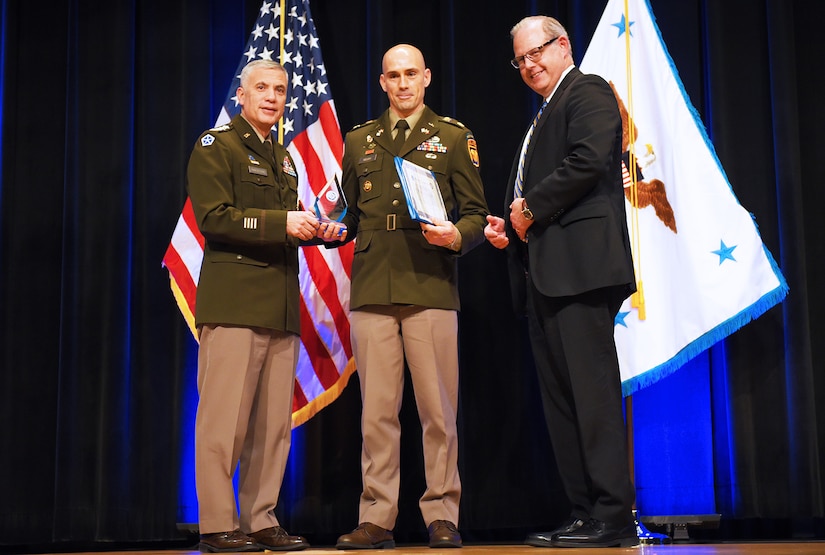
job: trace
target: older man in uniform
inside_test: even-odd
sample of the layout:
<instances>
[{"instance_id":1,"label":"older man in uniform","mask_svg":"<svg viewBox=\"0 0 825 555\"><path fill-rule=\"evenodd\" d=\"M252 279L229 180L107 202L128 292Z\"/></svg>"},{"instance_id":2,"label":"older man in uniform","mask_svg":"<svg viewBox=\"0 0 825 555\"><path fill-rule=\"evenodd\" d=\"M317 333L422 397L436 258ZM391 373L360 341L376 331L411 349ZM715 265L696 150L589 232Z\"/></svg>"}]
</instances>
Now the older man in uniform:
<instances>
[{"instance_id":1,"label":"older man in uniform","mask_svg":"<svg viewBox=\"0 0 825 555\"><path fill-rule=\"evenodd\" d=\"M298 242L336 239L345 232L337 223L321 226L313 213L297 209L298 177L289 153L273 137L270 130L283 113L287 88L287 72L276 62L257 60L244 67L237 95L243 110L229 124L203 133L196 143L188 165L187 184L198 226L206 241L197 294L195 317L199 332L198 381L199 400L195 429L196 483L199 505L200 551L225 552L304 549L309 546L303 537L288 535L274 515L290 446L292 399L300 329L299 315ZM232 479L240 463L238 515Z\"/></svg>"},{"instance_id":2,"label":"older man in uniform","mask_svg":"<svg viewBox=\"0 0 825 555\"><path fill-rule=\"evenodd\" d=\"M422 428L426 487L419 504L432 547L461 547L462 541L457 527L461 486L457 467L458 447L456 420L458 393L457 312L460 306L457 285L457 258L482 242L487 208L479 171L479 159L473 134L458 121L437 115L423 103L425 90L432 77L418 48L402 44L391 48L383 58L380 86L387 94L390 106L379 118L360 125L347 134L343 164L343 187L351 208L344 220L352 238L358 233L352 269L351 334L362 396L362 491L359 507L359 527L338 539L338 549L394 548L393 530L398 512L400 449L400 426L398 416L402 401L405 357L409 368ZM394 161L397 156L434 172L449 219L428 224L411 220Z\"/></svg>"}]
</instances>

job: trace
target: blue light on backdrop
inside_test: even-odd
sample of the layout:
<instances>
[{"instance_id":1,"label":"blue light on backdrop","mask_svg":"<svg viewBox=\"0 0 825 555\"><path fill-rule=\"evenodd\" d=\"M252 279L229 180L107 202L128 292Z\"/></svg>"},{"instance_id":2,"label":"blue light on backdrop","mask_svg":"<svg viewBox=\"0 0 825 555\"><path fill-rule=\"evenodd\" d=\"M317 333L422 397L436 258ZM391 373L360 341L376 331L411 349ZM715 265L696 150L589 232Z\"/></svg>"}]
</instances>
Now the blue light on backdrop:
<instances>
[{"instance_id":1,"label":"blue light on backdrop","mask_svg":"<svg viewBox=\"0 0 825 555\"><path fill-rule=\"evenodd\" d=\"M637 507L641 516L674 515L708 515L716 513L714 491L713 440L709 356L707 352L691 360L670 376L634 394L633 405L634 441L637 499Z\"/></svg>"},{"instance_id":2,"label":"blue light on backdrop","mask_svg":"<svg viewBox=\"0 0 825 555\"><path fill-rule=\"evenodd\" d=\"M728 445L727 437L715 438L714 431L710 366L724 363L724 341L698 356L672 375L633 395L633 418L635 446L635 478L637 489L637 505L642 516L712 514L717 512L714 496L714 440L719 448ZM213 9L222 12L220 16L225 23L214 31L209 52L215 72L211 92L211 104L215 117L219 112L238 61L239 49L248 35L247 22L254 20L254 16L229 3L213 2ZM198 522L194 456L194 424L197 405L197 343L193 340L189 348L183 388L185 395L181 425L181 455L178 523L193 524ZM297 509L305 493L305 456L306 444L303 430L299 428L293 432L291 451L284 479L284 492L280 505L287 514ZM365 90L368 105L372 106L373 87ZM370 66L371 60L366 60L368 67L366 74L372 79L375 68ZM706 118L710 119L709 98L707 94ZM713 380L718 381L724 372L714 372ZM733 482L732 476L719 478ZM234 483L237 495L237 472ZM368 34L366 41L376 40ZM0 65L4 58L0 51ZM214 122L205 122L205 128Z\"/></svg>"}]
</instances>

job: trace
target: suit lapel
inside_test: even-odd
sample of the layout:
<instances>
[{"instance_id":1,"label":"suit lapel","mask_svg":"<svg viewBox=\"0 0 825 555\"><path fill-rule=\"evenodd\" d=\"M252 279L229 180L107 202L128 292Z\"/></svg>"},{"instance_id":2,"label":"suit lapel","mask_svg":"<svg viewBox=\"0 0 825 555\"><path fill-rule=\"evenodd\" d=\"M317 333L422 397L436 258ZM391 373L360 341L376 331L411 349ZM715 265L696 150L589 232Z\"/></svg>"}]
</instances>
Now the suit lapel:
<instances>
[{"instance_id":1,"label":"suit lapel","mask_svg":"<svg viewBox=\"0 0 825 555\"><path fill-rule=\"evenodd\" d=\"M537 126L537 129L545 122L555 107L565 95L565 93L572 83L582 74L580 70L574 67L565 77L551 98L542 115Z\"/></svg>"},{"instance_id":2,"label":"suit lapel","mask_svg":"<svg viewBox=\"0 0 825 555\"><path fill-rule=\"evenodd\" d=\"M524 192L528 191L528 183L526 177L526 172L530 165L538 139L544 125L548 122L557 106L561 103L570 87L582 73L578 68L574 67L565 77L543 111L534 131L527 151L525 155L525 175Z\"/></svg>"}]
</instances>

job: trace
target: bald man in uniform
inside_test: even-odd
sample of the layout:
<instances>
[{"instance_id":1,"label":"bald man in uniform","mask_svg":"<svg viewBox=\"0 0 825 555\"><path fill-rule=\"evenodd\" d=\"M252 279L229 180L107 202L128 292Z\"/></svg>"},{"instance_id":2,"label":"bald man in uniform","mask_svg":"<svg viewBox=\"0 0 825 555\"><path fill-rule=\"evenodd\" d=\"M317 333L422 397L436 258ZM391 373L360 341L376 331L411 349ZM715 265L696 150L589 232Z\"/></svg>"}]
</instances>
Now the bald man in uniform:
<instances>
[{"instance_id":1,"label":"bald man in uniform","mask_svg":"<svg viewBox=\"0 0 825 555\"><path fill-rule=\"evenodd\" d=\"M359 505L359 525L353 532L340 536L336 545L339 549L391 548L395 545L392 532L398 512L401 427L398 416L402 402L405 358L409 368L422 430L426 488L418 503L428 531L430 548L461 547L462 541L457 528L461 487L457 466L458 452L456 417L458 398L458 318L457 259L482 242L487 209L480 173L477 147L471 131L453 119L437 115L424 104L424 93L432 78L419 49L401 43L384 54L380 84L388 96L390 107L378 118L356 127L346 135L342 185L351 208L343 222L353 238L357 237L352 270L351 333L362 398L362 492ZM449 218L429 224L411 220L394 161L396 155L434 172Z\"/></svg>"}]
</instances>

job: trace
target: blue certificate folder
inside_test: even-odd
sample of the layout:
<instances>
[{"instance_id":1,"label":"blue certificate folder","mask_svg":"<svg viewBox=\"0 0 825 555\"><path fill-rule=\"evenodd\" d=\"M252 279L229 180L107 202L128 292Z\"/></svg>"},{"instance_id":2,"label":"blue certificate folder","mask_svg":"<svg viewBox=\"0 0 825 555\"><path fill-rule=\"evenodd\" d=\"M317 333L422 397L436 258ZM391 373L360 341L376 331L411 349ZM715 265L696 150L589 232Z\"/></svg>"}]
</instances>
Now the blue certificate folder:
<instances>
[{"instance_id":1,"label":"blue certificate folder","mask_svg":"<svg viewBox=\"0 0 825 555\"><path fill-rule=\"evenodd\" d=\"M410 216L413 220L430 224L447 221L447 215L440 189L433 172L406 160L400 157L395 157L394 160L406 199Z\"/></svg>"}]
</instances>

